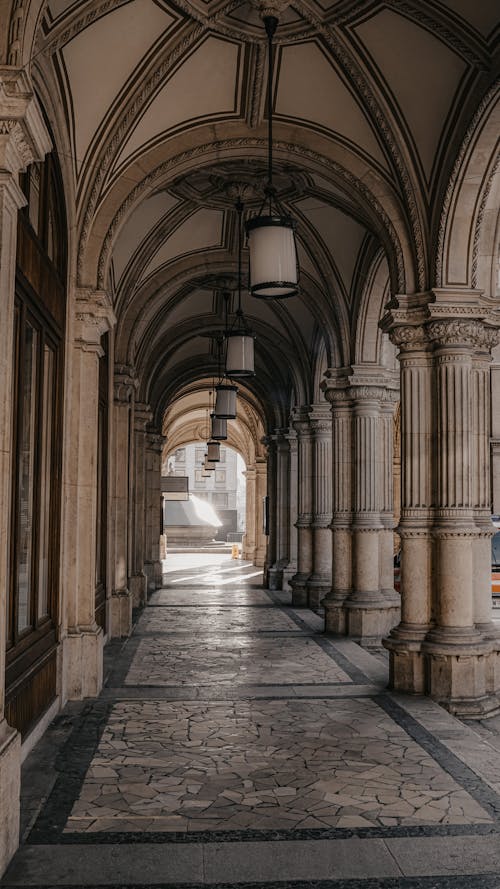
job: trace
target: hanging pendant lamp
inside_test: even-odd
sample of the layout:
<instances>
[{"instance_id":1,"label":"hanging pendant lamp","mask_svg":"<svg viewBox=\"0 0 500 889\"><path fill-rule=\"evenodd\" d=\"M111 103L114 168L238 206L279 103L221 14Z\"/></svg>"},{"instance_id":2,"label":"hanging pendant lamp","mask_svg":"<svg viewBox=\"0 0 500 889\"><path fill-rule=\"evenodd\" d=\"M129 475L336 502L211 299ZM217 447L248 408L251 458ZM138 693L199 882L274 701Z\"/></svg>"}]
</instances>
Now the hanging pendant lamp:
<instances>
[{"instance_id":1,"label":"hanging pendant lamp","mask_svg":"<svg viewBox=\"0 0 500 889\"><path fill-rule=\"evenodd\" d=\"M248 377L255 375L254 364L254 335L248 326L243 314L241 302L242 278L242 222L243 204L239 198L236 204L238 216L238 306L234 322L226 334L226 373L230 378Z\"/></svg>"},{"instance_id":2,"label":"hanging pendant lamp","mask_svg":"<svg viewBox=\"0 0 500 889\"><path fill-rule=\"evenodd\" d=\"M215 462L209 461L208 458L207 454L205 454L204 462L202 464L203 469L210 472L214 471L216 467L215 466Z\"/></svg>"},{"instance_id":3,"label":"hanging pendant lamp","mask_svg":"<svg viewBox=\"0 0 500 889\"><path fill-rule=\"evenodd\" d=\"M217 441L223 441L227 440L227 420L216 416L214 412L211 415L211 439Z\"/></svg>"},{"instance_id":4,"label":"hanging pendant lamp","mask_svg":"<svg viewBox=\"0 0 500 889\"><path fill-rule=\"evenodd\" d=\"M220 442L211 440L207 442L207 462L213 463L220 462Z\"/></svg>"},{"instance_id":5,"label":"hanging pendant lamp","mask_svg":"<svg viewBox=\"0 0 500 889\"><path fill-rule=\"evenodd\" d=\"M279 20L273 16L266 16L264 20L268 42L268 180L265 192L265 199L258 216L249 220L246 225L249 253L249 291L253 296L266 299L291 297L298 293L298 266L295 239L296 220L283 212L276 198L276 192L273 182L273 159L272 155L273 141L272 121L273 111L273 39Z\"/></svg>"},{"instance_id":6,"label":"hanging pendant lamp","mask_svg":"<svg viewBox=\"0 0 500 889\"><path fill-rule=\"evenodd\" d=\"M222 419L236 419L236 397L238 389L235 385L221 382L215 387L216 393L215 407L214 412L216 417Z\"/></svg>"}]
</instances>

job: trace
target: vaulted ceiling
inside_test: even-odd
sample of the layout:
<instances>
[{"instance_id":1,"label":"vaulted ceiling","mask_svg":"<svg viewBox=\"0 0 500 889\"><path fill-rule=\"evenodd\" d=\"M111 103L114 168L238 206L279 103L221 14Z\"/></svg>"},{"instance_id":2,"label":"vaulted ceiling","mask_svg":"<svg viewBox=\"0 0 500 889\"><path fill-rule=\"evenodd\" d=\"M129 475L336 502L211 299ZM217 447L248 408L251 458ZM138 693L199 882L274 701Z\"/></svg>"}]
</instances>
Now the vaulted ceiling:
<instances>
[{"instance_id":1,"label":"vaulted ceiling","mask_svg":"<svg viewBox=\"0 0 500 889\"><path fill-rule=\"evenodd\" d=\"M33 50L33 76L52 123L75 213L73 221L80 285L111 288L118 318L116 361L138 368L142 398L160 412L197 379L206 379L216 368L212 335L224 326L224 291L234 291L237 262L236 192L243 196L246 216L255 212L262 198L266 157L266 43L262 20L263 0L47 0L40 12ZM325 367L367 363L379 368L386 359L377 324L390 291L414 292L431 286L439 208L458 147L476 106L497 72L499 21L497 0L294 0L267 4L279 15L274 85L276 179L283 204L297 220L301 282L300 296L270 304L244 295L244 309L257 334L257 376L250 385L267 425L285 425L291 404L315 400L316 381Z\"/></svg>"}]
</instances>

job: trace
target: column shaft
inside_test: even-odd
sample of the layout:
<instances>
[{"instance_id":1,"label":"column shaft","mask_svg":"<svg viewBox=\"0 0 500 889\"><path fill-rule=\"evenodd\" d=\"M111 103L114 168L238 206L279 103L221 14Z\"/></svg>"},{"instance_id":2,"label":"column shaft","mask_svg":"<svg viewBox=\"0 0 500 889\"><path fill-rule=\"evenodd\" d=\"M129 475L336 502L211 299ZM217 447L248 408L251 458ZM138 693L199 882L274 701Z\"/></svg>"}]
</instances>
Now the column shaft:
<instances>
[{"instance_id":1,"label":"column shaft","mask_svg":"<svg viewBox=\"0 0 500 889\"><path fill-rule=\"evenodd\" d=\"M331 589L332 567L332 533L331 529L332 513L332 478L331 474L332 456L332 421L330 407L326 404L313 405L310 419L313 438L313 521L312 525L313 545L312 573L307 582L308 606L317 611L323 598Z\"/></svg>"},{"instance_id":2,"label":"column shaft","mask_svg":"<svg viewBox=\"0 0 500 889\"><path fill-rule=\"evenodd\" d=\"M291 578L290 583L292 590L292 603L298 606L307 606L307 582L312 572L313 559L312 516L313 497L312 492L312 436L309 424L309 407L302 407L293 412L293 425L297 433L298 447L298 516L296 524L298 535L297 573Z\"/></svg>"}]
</instances>

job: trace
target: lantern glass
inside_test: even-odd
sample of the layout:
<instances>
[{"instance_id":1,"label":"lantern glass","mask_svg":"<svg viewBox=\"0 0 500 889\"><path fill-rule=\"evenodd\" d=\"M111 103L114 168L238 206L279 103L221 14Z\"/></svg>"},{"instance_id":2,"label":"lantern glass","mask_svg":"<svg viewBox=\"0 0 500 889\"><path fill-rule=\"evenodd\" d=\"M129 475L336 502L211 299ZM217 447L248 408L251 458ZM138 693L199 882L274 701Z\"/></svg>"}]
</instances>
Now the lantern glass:
<instances>
[{"instance_id":1,"label":"lantern glass","mask_svg":"<svg viewBox=\"0 0 500 889\"><path fill-rule=\"evenodd\" d=\"M207 444L207 458L208 462L220 462L220 445L219 441L209 441Z\"/></svg>"},{"instance_id":2,"label":"lantern glass","mask_svg":"<svg viewBox=\"0 0 500 889\"><path fill-rule=\"evenodd\" d=\"M215 414L211 414L211 438L216 441L223 441L227 439L227 420L216 416Z\"/></svg>"},{"instance_id":3,"label":"lantern glass","mask_svg":"<svg viewBox=\"0 0 500 889\"><path fill-rule=\"evenodd\" d=\"M211 461L210 462L206 456L205 460L203 464L202 463L202 468L210 472L215 470L215 462Z\"/></svg>"},{"instance_id":4,"label":"lantern glass","mask_svg":"<svg viewBox=\"0 0 500 889\"><path fill-rule=\"evenodd\" d=\"M223 419L236 419L236 403L237 387L229 384L220 384L216 386L216 397L214 413L215 413L216 417Z\"/></svg>"},{"instance_id":5,"label":"lantern glass","mask_svg":"<svg viewBox=\"0 0 500 889\"><path fill-rule=\"evenodd\" d=\"M254 336L237 333L228 334L227 342L226 373L232 377L254 376Z\"/></svg>"},{"instance_id":6,"label":"lantern glass","mask_svg":"<svg viewBox=\"0 0 500 889\"><path fill-rule=\"evenodd\" d=\"M282 298L294 296L298 289L298 269L296 247L294 234L295 222L290 217L280 216L261 216L252 218L246 225L250 262L250 292L253 296L263 298Z\"/></svg>"}]
</instances>

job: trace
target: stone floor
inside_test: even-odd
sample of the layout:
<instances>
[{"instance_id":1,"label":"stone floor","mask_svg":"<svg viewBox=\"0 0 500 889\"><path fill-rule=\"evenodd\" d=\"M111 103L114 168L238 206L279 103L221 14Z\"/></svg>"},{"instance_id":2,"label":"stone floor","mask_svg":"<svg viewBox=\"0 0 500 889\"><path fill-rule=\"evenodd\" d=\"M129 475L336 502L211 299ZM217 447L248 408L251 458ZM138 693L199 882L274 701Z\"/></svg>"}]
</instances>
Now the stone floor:
<instances>
[{"instance_id":1,"label":"stone floor","mask_svg":"<svg viewBox=\"0 0 500 889\"><path fill-rule=\"evenodd\" d=\"M105 689L98 700L68 705L24 763L22 818L24 843L0 885L4 887L78 887L194 889L201 886L282 889L378 889L394 887L405 889L500 889L500 719L465 725L425 698L407 698L386 692L387 662L384 651L367 652L348 640L324 638L321 618L306 609L292 609L289 594L264 592L255 569L220 555L176 556L166 562L165 588L152 595L129 640L108 644Z\"/></svg>"}]
</instances>

